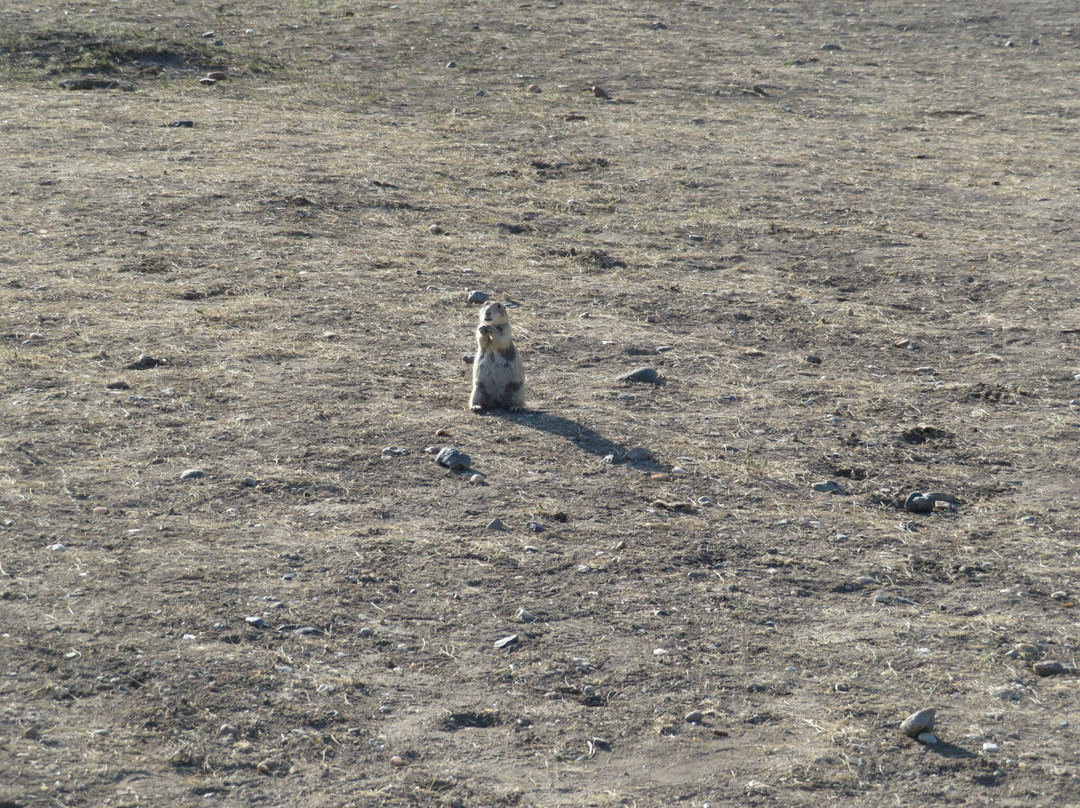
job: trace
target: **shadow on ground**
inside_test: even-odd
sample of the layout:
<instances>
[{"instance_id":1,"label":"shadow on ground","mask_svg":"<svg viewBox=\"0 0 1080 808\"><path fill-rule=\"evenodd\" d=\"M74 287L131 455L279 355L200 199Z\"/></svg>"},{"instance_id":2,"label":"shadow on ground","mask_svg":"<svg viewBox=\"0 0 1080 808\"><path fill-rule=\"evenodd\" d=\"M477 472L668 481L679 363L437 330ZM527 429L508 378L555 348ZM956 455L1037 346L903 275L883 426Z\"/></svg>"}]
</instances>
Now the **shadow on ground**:
<instances>
[{"instance_id":1,"label":"shadow on ground","mask_svg":"<svg viewBox=\"0 0 1080 808\"><path fill-rule=\"evenodd\" d=\"M640 470L655 472L661 470L661 466L654 460L631 460L626 458L627 449L623 444L617 443L575 420L548 412L536 410L527 410L516 412L501 410L494 410L486 413L503 418L514 423L565 438L579 448L591 454L601 457L613 456L620 463L624 463Z\"/></svg>"}]
</instances>

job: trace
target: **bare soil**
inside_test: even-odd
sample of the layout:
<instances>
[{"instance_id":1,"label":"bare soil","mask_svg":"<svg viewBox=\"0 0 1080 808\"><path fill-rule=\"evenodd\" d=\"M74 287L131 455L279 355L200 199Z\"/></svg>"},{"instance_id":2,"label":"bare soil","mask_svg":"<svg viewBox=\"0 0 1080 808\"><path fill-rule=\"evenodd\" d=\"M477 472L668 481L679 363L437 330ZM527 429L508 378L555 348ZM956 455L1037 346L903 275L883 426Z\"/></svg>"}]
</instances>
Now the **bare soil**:
<instances>
[{"instance_id":1,"label":"bare soil","mask_svg":"<svg viewBox=\"0 0 1080 808\"><path fill-rule=\"evenodd\" d=\"M1079 426L1080 12L1074 2L665 3L326 0L8 3L0 13L0 655L0 806L579 806L1080 805L1080 566ZM508 302L530 389L528 411L475 416L467 410L476 289ZM922 707L937 708L936 746L903 736L899 721ZM470 475L442 469L428 449L448 445L471 455ZM932 514L902 508L912 491L949 494ZM660 384L615 381L640 365L657 369Z\"/></svg>"}]
</instances>

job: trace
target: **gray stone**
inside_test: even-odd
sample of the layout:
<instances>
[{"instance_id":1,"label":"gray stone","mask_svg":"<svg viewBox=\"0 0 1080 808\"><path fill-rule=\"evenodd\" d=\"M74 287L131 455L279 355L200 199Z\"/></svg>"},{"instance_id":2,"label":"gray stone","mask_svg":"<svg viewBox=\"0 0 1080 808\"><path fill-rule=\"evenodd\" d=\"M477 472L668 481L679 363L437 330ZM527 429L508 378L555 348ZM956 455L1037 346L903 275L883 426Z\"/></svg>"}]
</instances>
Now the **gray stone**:
<instances>
[{"instance_id":1,"label":"gray stone","mask_svg":"<svg viewBox=\"0 0 1080 808\"><path fill-rule=\"evenodd\" d=\"M916 491L908 495L904 503L904 509L909 512L914 513L931 513L934 509L934 500L920 492Z\"/></svg>"},{"instance_id":2,"label":"gray stone","mask_svg":"<svg viewBox=\"0 0 1080 808\"><path fill-rule=\"evenodd\" d=\"M468 455L453 447L444 447L436 457L436 462L440 465L453 470L466 470L470 468L471 460Z\"/></svg>"},{"instance_id":3,"label":"gray stone","mask_svg":"<svg viewBox=\"0 0 1080 808\"><path fill-rule=\"evenodd\" d=\"M206 477L207 475L205 471L198 469L187 469L180 476L180 480L191 480L200 479Z\"/></svg>"},{"instance_id":4,"label":"gray stone","mask_svg":"<svg viewBox=\"0 0 1080 808\"><path fill-rule=\"evenodd\" d=\"M501 530L505 529L505 526L501 519L495 518L485 526L489 530Z\"/></svg>"},{"instance_id":5,"label":"gray stone","mask_svg":"<svg viewBox=\"0 0 1080 808\"><path fill-rule=\"evenodd\" d=\"M847 495L848 491L836 481L830 480L815 482L810 486L814 490L823 493L827 493Z\"/></svg>"},{"instance_id":6,"label":"gray stone","mask_svg":"<svg viewBox=\"0 0 1080 808\"><path fill-rule=\"evenodd\" d=\"M628 461L637 462L647 461L653 459L654 455L652 451L644 447L639 447L628 450L624 456Z\"/></svg>"},{"instance_id":7,"label":"gray stone","mask_svg":"<svg viewBox=\"0 0 1080 808\"><path fill-rule=\"evenodd\" d=\"M1046 677L1064 673L1068 670L1062 662L1055 660L1043 660L1033 664L1032 669L1037 676Z\"/></svg>"},{"instance_id":8,"label":"gray stone","mask_svg":"<svg viewBox=\"0 0 1080 808\"><path fill-rule=\"evenodd\" d=\"M494 647L498 649L506 648L514 644L518 641L518 635L514 634L502 638L494 642Z\"/></svg>"},{"instance_id":9,"label":"gray stone","mask_svg":"<svg viewBox=\"0 0 1080 808\"><path fill-rule=\"evenodd\" d=\"M616 380L622 382L637 382L653 384L657 384L660 380L660 375L654 368L648 367L640 367L619 375Z\"/></svg>"},{"instance_id":10,"label":"gray stone","mask_svg":"<svg viewBox=\"0 0 1080 808\"><path fill-rule=\"evenodd\" d=\"M478 304L482 304L486 302L490 299L490 295L484 291L478 290L473 290L469 292L468 299L468 303Z\"/></svg>"},{"instance_id":11,"label":"gray stone","mask_svg":"<svg viewBox=\"0 0 1080 808\"><path fill-rule=\"evenodd\" d=\"M935 723L935 708L928 708L916 712L908 716L900 725L900 729L904 734L917 739L922 733L933 731Z\"/></svg>"}]
</instances>

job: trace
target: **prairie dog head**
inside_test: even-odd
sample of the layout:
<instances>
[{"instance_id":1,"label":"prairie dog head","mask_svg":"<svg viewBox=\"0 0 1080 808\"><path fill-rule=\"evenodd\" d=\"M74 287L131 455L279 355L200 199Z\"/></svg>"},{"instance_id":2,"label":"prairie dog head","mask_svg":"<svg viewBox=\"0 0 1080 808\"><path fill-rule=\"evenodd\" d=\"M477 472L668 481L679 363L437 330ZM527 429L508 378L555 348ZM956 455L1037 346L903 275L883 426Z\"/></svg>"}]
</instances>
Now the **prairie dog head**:
<instances>
[{"instance_id":1,"label":"prairie dog head","mask_svg":"<svg viewBox=\"0 0 1080 808\"><path fill-rule=\"evenodd\" d=\"M478 343L483 351L489 345L501 350L511 343L512 337L508 314L504 303L494 302L485 305L480 312L477 333Z\"/></svg>"},{"instance_id":2,"label":"prairie dog head","mask_svg":"<svg viewBox=\"0 0 1080 808\"><path fill-rule=\"evenodd\" d=\"M507 311L505 305L500 302L493 302L487 304L481 309L479 317L481 327L486 326L496 326L508 324L509 320Z\"/></svg>"}]
</instances>

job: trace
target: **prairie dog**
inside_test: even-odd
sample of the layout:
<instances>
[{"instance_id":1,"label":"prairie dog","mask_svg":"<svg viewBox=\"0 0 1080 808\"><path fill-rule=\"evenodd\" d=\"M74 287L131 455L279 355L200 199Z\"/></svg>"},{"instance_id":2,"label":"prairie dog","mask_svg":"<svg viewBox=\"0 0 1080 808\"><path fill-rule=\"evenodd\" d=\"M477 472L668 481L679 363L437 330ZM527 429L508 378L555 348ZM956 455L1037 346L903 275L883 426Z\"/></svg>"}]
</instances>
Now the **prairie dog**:
<instances>
[{"instance_id":1,"label":"prairie dog","mask_svg":"<svg viewBox=\"0 0 1080 808\"><path fill-rule=\"evenodd\" d=\"M514 411L524 408L524 372L521 359L513 343L511 329L506 307L500 302L487 303L481 310L477 332L477 349L473 365L473 387L470 399L470 408L477 413L487 409L506 409Z\"/></svg>"}]
</instances>

